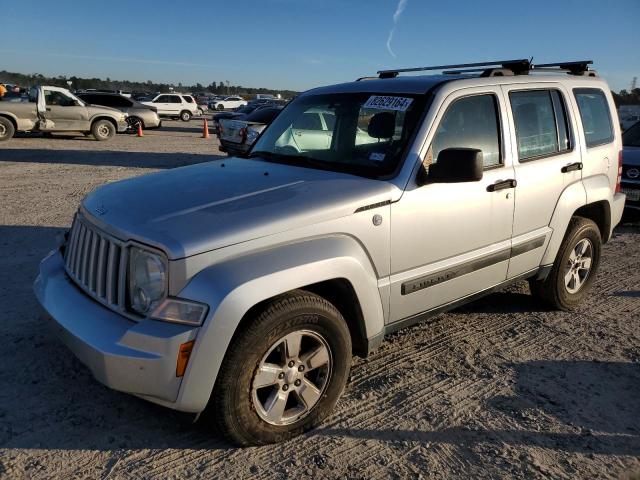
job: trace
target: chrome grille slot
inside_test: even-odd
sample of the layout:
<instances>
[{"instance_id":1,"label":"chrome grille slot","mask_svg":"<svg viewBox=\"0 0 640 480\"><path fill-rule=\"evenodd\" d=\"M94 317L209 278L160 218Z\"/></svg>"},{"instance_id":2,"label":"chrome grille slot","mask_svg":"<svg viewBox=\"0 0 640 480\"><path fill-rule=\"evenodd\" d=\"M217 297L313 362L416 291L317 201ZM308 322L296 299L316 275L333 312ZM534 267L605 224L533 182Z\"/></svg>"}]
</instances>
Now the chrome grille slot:
<instances>
[{"instance_id":1,"label":"chrome grille slot","mask_svg":"<svg viewBox=\"0 0 640 480\"><path fill-rule=\"evenodd\" d=\"M85 220L79 213L74 220L65 254L65 264L66 272L77 285L91 296L108 307L131 317L125 309L126 288L127 252L125 243L107 234Z\"/></svg>"}]
</instances>

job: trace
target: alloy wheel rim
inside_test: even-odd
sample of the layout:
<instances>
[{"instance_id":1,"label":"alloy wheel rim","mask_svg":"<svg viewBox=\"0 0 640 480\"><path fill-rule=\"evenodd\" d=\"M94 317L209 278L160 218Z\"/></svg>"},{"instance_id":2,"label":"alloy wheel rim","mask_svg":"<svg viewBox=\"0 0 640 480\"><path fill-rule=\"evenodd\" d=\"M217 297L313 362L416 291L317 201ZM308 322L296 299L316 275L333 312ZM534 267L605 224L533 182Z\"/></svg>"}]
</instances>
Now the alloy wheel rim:
<instances>
[{"instance_id":1,"label":"alloy wheel rim","mask_svg":"<svg viewBox=\"0 0 640 480\"><path fill-rule=\"evenodd\" d=\"M307 416L320 400L328 384L332 368L332 355L327 341L318 333L308 330L298 330L282 337L273 344L261 360L254 374L251 387L253 404L260 418L271 425L289 425Z\"/></svg>"},{"instance_id":2,"label":"alloy wheel rim","mask_svg":"<svg viewBox=\"0 0 640 480\"><path fill-rule=\"evenodd\" d=\"M98 134L102 137L107 137L109 133L109 128L105 125L101 125L98 129Z\"/></svg>"},{"instance_id":3,"label":"alloy wheel rim","mask_svg":"<svg viewBox=\"0 0 640 480\"><path fill-rule=\"evenodd\" d=\"M0 137L4 137L7 133L7 129L5 125L1 124L0 125Z\"/></svg>"},{"instance_id":4,"label":"alloy wheel rim","mask_svg":"<svg viewBox=\"0 0 640 480\"><path fill-rule=\"evenodd\" d=\"M592 267L593 259L593 246L590 240L585 238L579 241L570 253L567 263L567 267L564 278L565 286L566 290L571 294L577 293L583 286L589 276Z\"/></svg>"}]
</instances>

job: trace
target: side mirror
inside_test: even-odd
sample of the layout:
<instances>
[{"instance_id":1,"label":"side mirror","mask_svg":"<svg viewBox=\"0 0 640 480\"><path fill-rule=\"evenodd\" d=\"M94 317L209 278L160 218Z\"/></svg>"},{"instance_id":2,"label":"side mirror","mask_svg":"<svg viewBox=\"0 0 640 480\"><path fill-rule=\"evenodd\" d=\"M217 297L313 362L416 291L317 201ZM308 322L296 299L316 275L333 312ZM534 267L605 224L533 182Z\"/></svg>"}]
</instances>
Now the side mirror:
<instances>
[{"instance_id":1,"label":"side mirror","mask_svg":"<svg viewBox=\"0 0 640 480\"><path fill-rule=\"evenodd\" d=\"M483 176L483 155L481 150L468 148L451 148L440 151L436 163L429 166L428 173L421 177L425 180L423 183L435 182L440 183L452 183L473 182L481 180Z\"/></svg>"}]
</instances>

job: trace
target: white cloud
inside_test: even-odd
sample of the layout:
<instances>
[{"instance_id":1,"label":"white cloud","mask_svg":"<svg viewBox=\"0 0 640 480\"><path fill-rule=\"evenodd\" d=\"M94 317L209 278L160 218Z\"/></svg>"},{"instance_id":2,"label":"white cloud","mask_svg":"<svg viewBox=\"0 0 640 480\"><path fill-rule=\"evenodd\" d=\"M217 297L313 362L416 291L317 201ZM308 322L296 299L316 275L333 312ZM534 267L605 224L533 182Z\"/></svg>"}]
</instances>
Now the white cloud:
<instances>
[{"instance_id":1,"label":"white cloud","mask_svg":"<svg viewBox=\"0 0 640 480\"><path fill-rule=\"evenodd\" d=\"M389 33L386 45L389 52L396 59L396 55L391 46L391 43L399 20L409 0L399 0L395 12L393 16L393 25Z\"/></svg>"}]
</instances>

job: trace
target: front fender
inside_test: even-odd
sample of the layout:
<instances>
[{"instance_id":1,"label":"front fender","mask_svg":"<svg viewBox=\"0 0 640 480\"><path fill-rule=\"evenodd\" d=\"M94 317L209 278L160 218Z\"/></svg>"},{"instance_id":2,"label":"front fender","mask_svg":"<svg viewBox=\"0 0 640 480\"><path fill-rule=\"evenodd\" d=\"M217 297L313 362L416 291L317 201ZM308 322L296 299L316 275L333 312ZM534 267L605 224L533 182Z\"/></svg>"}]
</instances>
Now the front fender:
<instances>
[{"instance_id":1,"label":"front fender","mask_svg":"<svg viewBox=\"0 0 640 480\"><path fill-rule=\"evenodd\" d=\"M326 280L341 278L350 282L358 298L363 314L367 338L371 338L382 332L384 325L383 309L375 272L367 256L361 247L353 238L345 236L318 238L265 250L222 262L202 270L188 283L179 296L209 304L210 310L197 338L174 408L184 411L197 412L203 411L209 400L219 368L238 325L249 309L260 302L282 293Z\"/></svg>"}]
</instances>

